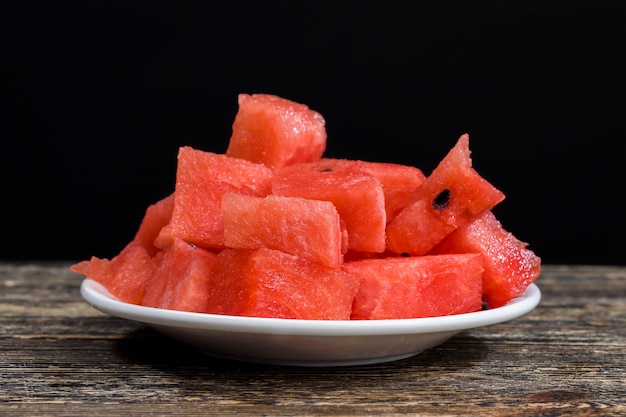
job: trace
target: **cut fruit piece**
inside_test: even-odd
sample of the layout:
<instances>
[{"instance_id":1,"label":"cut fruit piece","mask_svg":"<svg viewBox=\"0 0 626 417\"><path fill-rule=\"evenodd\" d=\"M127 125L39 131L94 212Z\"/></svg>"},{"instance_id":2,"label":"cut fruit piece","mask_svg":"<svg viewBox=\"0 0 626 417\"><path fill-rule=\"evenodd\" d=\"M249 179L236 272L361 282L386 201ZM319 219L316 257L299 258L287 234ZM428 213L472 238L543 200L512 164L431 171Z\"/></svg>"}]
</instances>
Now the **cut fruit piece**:
<instances>
[{"instance_id":1,"label":"cut fruit piece","mask_svg":"<svg viewBox=\"0 0 626 417\"><path fill-rule=\"evenodd\" d=\"M321 158L322 163L328 162L334 166L343 167L357 170L371 174L380 180L384 192L387 221L394 217L397 210L401 205L424 180L425 176L419 168L407 165L384 162L345 159L327 158Z\"/></svg>"},{"instance_id":2,"label":"cut fruit piece","mask_svg":"<svg viewBox=\"0 0 626 417\"><path fill-rule=\"evenodd\" d=\"M257 163L262 163L270 167L278 167L319 160L325 150L327 137L325 126L325 121L321 114L302 104L273 95L265 94L239 94L238 99L239 108L232 126L232 133L226 153L230 156L244 159Z\"/></svg>"},{"instance_id":3,"label":"cut fruit piece","mask_svg":"<svg viewBox=\"0 0 626 417\"><path fill-rule=\"evenodd\" d=\"M272 194L277 195L327 201L333 202L345 224L348 236L347 248L367 252L383 252L385 248L385 237L386 215L384 191L380 180L372 175L354 167L330 160L299 164L275 170L275 174L272 184Z\"/></svg>"},{"instance_id":4,"label":"cut fruit piece","mask_svg":"<svg viewBox=\"0 0 626 417\"><path fill-rule=\"evenodd\" d=\"M485 270L483 277L483 295L489 308L494 308L502 306L515 297L523 293L529 285L535 281L540 275L541 269L541 259L532 250L528 249L527 243L523 242L506 230L491 211L487 211L468 225L460 227L447 237L430 252L433 253L456 253L473 252L482 254Z\"/></svg>"},{"instance_id":5,"label":"cut fruit piece","mask_svg":"<svg viewBox=\"0 0 626 417\"><path fill-rule=\"evenodd\" d=\"M504 199L504 194L478 174L472 167L469 146L469 135L463 134L456 144L433 171L405 202L394 219L393 218L386 229L388 249L398 254L421 255L426 253L455 229L472 221L485 211L490 210Z\"/></svg>"},{"instance_id":6,"label":"cut fruit piece","mask_svg":"<svg viewBox=\"0 0 626 417\"><path fill-rule=\"evenodd\" d=\"M257 249L263 247L279 250L319 262L330 267L339 268L342 262L342 231L339 215L334 205L330 201L313 200L296 197L288 197L271 195L264 197L258 197L233 193L225 193L222 199L222 209L224 225L224 239L226 247L244 249Z\"/></svg>"},{"instance_id":7,"label":"cut fruit piece","mask_svg":"<svg viewBox=\"0 0 626 417\"><path fill-rule=\"evenodd\" d=\"M168 224L171 219L174 202L174 195L173 193L149 206L146 211L134 238L137 241L146 249L152 257L160 250L154 243L162 229Z\"/></svg>"},{"instance_id":8,"label":"cut fruit piece","mask_svg":"<svg viewBox=\"0 0 626 417\"><path fill-rule=\"evenodd\" d=\"M224 248L223 223L221 205L222 195L227 192L263 196L269 194L271 186L272 171L264 165L220 154L198 150L188 147L181 147L179 151L174 196L174 203L171 221L161 231L155 243L158 247L163 248L169 245L175 237L209 250L218 250Z\"/></svg>"},{"instance_id":9,"label":"cut fruit piece","mask_svg":"<svg viewBox=\"0 0 626 417\"><path fill-rule=\"evenodd\" d=\"M411 257L395 257L376 259L368 259L345 263L343 269L351 275L356 276L361 282L359 290L354 300L351 318L355 320L421 318L457 314L477 311L482 308L482 275L484 270L481 256L477 254L454 254Z\"/></svg>"},{"instance_id":10,"label":"cut fruit piece","mask_svg":"<svg viewBox=\"0 0 626 417\"><path fill-rule=\"evenodd\" d=\"M262 248L257 250L241 249L226 249L219 253L213 272L208 301L210 308L208 313L242 316L320 320L349 320L352 309L352 302L358 288L358 278L350 276L340 269L332 268L277 250Z\"/></svg>"},{"instance_id":11,"label":"cut fruit piece","mask_svg":"<svg viewBox=\"0 0 626 417\"><path fill-rule=\"evenodd\" d=\"M109 293L121 301L133 304L140 304L147 283L151 278L155 269L155 265L153 259L140 242L133 240L126 245L116 256L111 259L92 257L71 266L69 270L83 275L103 285Z\"/></svg>"},{"instance_id":12,"label":"cut fruit piece","mask_svg":"<svg viewBox=\"0 0 626 417\"><path fill-rule=\"evenodd\" d=\"M141 301L142 305L151 307L192 312L206 312L208 308L207 298L211 273L217 254L175 238L172 244L158 254L155 259L155 271L151 279L147 282L146 289Z\"/></svg>"}]
</instances>

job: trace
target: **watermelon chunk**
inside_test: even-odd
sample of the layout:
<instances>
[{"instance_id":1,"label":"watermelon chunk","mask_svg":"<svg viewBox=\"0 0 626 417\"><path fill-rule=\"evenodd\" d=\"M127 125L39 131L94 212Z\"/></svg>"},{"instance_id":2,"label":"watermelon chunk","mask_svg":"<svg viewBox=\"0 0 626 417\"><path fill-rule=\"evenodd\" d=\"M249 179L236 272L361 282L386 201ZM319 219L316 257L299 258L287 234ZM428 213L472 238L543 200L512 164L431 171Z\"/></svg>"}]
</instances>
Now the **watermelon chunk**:
<instances>
[{"instance_id":1,"label":"watermelon chunk","mask_svg":"<svg viewBox=\"0 0 626 417\"><path fill-rule=\"evenodd\" d=\"M175 310L197 312L206 312L208 308L207 297L212 269L218 254L203 249L175 237L171 245L159 252L155 259L155 270L153 275L147 283L144 295L141 300L142 305L152 307Z\"/></svg>"},{"instance_id":2,"label":"watermelon chunk","mask_svg":"<svg viewBox=\"0 0 626 417\"><path fill-rule=\"evenodd\" d=\"M327 136L325 126L325 121L321 114L311 109L307 106L278 96L266 94L239 94L238 99L239 108L232 126L232 133L226 153L230 156L244 159L257 163L262 163L270 167L277 167L319 160L325 150Z\"/></svg>"},{"instance_id":3,"label":"watermelon chunk","mask_svg":"<svg viewBox=\"0 0 626 417\"><path fill-rule=\"evenodd\" d=\"M482 309L482 275L484 271L482 259L479 254L455 254L453 255L434 255L411 257L395 257L376 259L368 259L344 263L343 269L351 275L356 276L361 282L359 290L355 296L351 318L355 320L372 319L395 319L429 317L448 315L477 311Z\"/></svg>"},{"instance_id":4,"label":"watermelon chunk","mask_svg":"<svg viewBox=\"0 0 626 417\"><path fill-rule=\"evenodd\" d=\"M226 192L222 198L222 207L224 226L224 239L226 247L244 249L257 249L263 247L280 250L318 262L331 267L340 268L342 261L342 231L339 214L332 202L292 197L287 197L271 195L259 197Z\"/></svg>"},{"instance_id":5,"label":"watermelon chunk","mask_svg":"<svg viewBox=\"0 0 626 417\"><path fill-rule=\"evenodd\" d=\"M88 260L82 261L71 266L69 270L83 275L101 284L115 297L121 301L134 304L140 304L147 283L151 278L155 270L154 261L144 246L137 240L131 240L113 259L100 258L93 256Z\"/></svg>"},{"instance_id":6,"label":"watermelon chunk","mask_svg":"<svg viewBox=\"0 0 626 417\"><path fill-rule=\"evenodd\" d=\"M134 240L138 241L148 252L153 257L160 249L154 243L162 229L168 224L171 219L174 202L174 195L173 193L149 206L146 210L145 214L135 235Z\"/></svg>"},{"instance_id":7,"label":"watermelon chunk","mask_svg":"<svg viewBox=\"0 0 626 417\"><path fill-rule=\"evenodd\" d=\"M209 250L218 250L224 248L223 222L221 206L222 195L227 192L263 196L269 194L271 186L272 171L264 165L255 163L221 154L203 151L184 146L179 149L174 196L174 204L170 222L161 231L155 242L158 247L163 248L169 245L175 237Z\"/></svg>"},{"instance_id":8,"label":"watermelon chunk","mask_svg":"<svg viewBox=\"0 0 626 417\"><path fill-rule=\"evenodd\" d=\"M371 174L380 180L384 192L387 221L394 217L397 210L401 205L424 180L425 176L419 168L413 166L394 163L346 159L330 158L323 157L320 161L347 168L359 170Z\"/></svg>"},{"instance_id":9,"label":"watermelon chunk","mask_svg":"<svg viewBox=\"0 0 626 417\"><path fill-rule=\"evenodd\" d=\"M353 300L358 288L358 278L347 274L339 268L332 268L275 249L262 248L255 250L226 248L218 254L212 277L208 300L209 313L242 316L321 320L350 320Z\"/></svg>"},{"instance_id":10,"label":"watermelon chunk","mask_svg":"<svg viewBox=\"0 0 626 417\"><path fill-rule=\"evenodd\" d=\"M461 226L469 223L485 211L490 210L504 199L504 194L478 174L472 167L469 145L469 136L465 134L460 137L455 145L426 179L409 197L389 224L386 230L388 249L398 254L423 255L430 250L446 236Z\"/></svg>"},{"instance_id":11,"label":"watermelon chunk","mask_svg":"<svg viewBox=\"0 0 626 417\"><path fill-rule=\"evenodd\" d=\"M303 163L276 169L272 184L272 193L276 195L305 198L332 202L335 206L345 224L348 236L347 248L355 250L370 252L384 252L386 243L385 238L386 214L384 191L380 179L355 167L336 161L326 159L322 161Z\"/></svg>"},{"instance_id":12,"label":"watermelon chunk","mask_svg":"<svg viewBox=\"0 0 626 417\"><path fill-rule=\"evenodd\" d=\"M541 258L528 248L528 244L519 240L516 236L506 230L491 211L487 211L470 223L460 227L447 237L430 252L434 253L454 253L473 252L482 254L485 270L483 277L483 295L488 307L493 308L499 307L505 304L513 298L523 293L529 285L539 277L541 270Z\"/></svg>"}]
</instances>

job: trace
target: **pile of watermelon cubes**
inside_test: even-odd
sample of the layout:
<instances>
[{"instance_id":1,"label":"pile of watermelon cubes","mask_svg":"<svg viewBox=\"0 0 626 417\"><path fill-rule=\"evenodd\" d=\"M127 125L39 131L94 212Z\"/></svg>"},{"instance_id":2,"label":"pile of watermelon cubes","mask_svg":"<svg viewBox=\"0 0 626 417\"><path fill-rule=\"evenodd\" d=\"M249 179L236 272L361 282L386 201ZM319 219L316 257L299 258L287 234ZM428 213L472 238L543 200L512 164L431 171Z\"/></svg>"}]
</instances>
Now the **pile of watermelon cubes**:
<instances>
[{"instance_id":1,"label":"pile of watermelon cubes","mask_svg":"<svg viewBox=\"0 0 626 417\"><path fill-rule=\"evenodd\" d=\"M502 227L491 210L504 199L504 194L473 170L468 135L464 133L428 177L419 168L401 164L324 157L327 138L324 116L305 105L271 94L240 94L227 151L221 154L183 146L178 151L174 192L148 207L133 239L112 260L95 257L73 264L70 269L104 285L113 297L123 302L158 308L224 315L319 320L363 320L416 318L458 314L500 307L522 293L540 274L541 260L528 246Z\"/></svg>"}]
</instances>

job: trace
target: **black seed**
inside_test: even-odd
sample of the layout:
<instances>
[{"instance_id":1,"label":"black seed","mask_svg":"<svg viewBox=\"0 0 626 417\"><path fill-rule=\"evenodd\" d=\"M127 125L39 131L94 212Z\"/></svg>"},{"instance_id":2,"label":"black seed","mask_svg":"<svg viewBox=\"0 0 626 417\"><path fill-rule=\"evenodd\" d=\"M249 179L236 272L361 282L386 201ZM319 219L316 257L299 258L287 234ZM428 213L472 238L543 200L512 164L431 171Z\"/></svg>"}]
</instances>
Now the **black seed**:
<instances>
[{"instance_id":1,"label":"black seed","mask_svg":"<svg viewBox=\"0 0 626 417\"><path fill-rule=\"evenodd\" d=\"M438 211L440 211L444 210L447 206L449 202L450 198L450 190L446 189L445 189L434 199L433 204L433 208Z\"/></svg>"},{"instance_id":2,"label":"black seed","mask_svg":"<svg viewBox=\"0 0 626 417\"><path fill-rule=\"evenodd\" d=\"M403 257L410 257L410 255L408 253L404 252L400 255Z\"/></svg>"},{"instance_id":3,"label":"black seed","mask_svg":"<svg viewBox=\"0 0 626 417\"><path fill-rule=\"evenodd\" d=\"M326 167L328 168L321 169L320 172L331 172L334 170L330 167Z\"/></svg>"},{"instance_id":4,"label":"black seed","mask_svg":"<svg viewBox=\"0 0 626 417\"><path fill-rule=\"evenodd\" d=\"M188 242L184 242L186 243L192 248L196 248L196 245L194 243Z\"/></svg>"}]
</instances>

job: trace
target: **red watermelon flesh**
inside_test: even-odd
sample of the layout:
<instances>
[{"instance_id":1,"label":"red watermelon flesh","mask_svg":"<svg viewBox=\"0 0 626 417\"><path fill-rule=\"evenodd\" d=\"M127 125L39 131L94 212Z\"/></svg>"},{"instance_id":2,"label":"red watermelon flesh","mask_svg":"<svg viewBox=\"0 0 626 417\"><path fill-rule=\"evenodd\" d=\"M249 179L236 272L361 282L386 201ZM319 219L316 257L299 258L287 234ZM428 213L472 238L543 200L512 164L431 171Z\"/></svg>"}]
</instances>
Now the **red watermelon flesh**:
<instances>
[{"instance_id":1,"label":"red watermelon flesh","mask_svg":"<svg viewBox=\"0 0 626 417\"><path fill-rule=\"evenodd\" d=\"M322 158L321 162L329 162L340 166L343 165L371 174L380 180L384 192L386 212L388 222L394 216L397 210L401 205L424 180L425 176L419 168L412 166L394 163L346 159Z\"/></svg>"},{"instance_id":2,"label":"red watermelon flesh","mask_svg":"<svg viewBox=\"0 0 626 417\"><path fill-rule=\"evenodd\" d=\"M142 305L152 307L175 310L197 312L206 312L208 308L207 299L211 274L217 254L175 238L172 244L158 254L155 259L156 269L151 279L147 282L146 289L141 301Z\"/></svg>"},{"instance_id":3,"label":"red watermelon flesh","mask_svg":"<svg viewBox=\"0 0 626 417\"><path fill-rule=\"evenodd\" d=\"M386 215L384 191L380 180L372 175L362 171L331 160L299 164L276 169L274 178L272 182L272 193L276 195L305 198L332 202L335 206L345 224L348 236L347 248L367 252L383 252L385 248L385 237Z\"/></svg>"},{"instance_id":4,"label":"red watermelon flesh","mask_svg":"<svg viewBox=\"0 0 626 417\"><path fill-rule=\"evenodd\" d=\"M376 259L369 259L345 263L343 269L351 275L356 276L361 282L359 290L354 300L351 319L357 320L418 318L450 315L482 310L482 276L484 269L480 254L454 254L411 257L396 257Z\"/></svg>"},{"instance_id":5,"label":"red watermelon flesh","mask_svg":"<svg viewBox=\"0 0 626 417\"><path fill-rule=\"evenodd\" d=\"M154 273L155 266L152 258L145 248L140 242L133 240L126 245L116 256L111 259L92 257L88 260L82 261L71 266L70 270L83 275L103 285L111 294L119 300L127 303L140 304L147 283Z\"/></svg>"},{"instance_id":6,"label":"red watermelon flesh","mask_svg":"<svg viewBox=\"0 0 626 417\"><path fill-rule=\"evenodd\" d=\"M263 196L269 194L271 186L272 171L264 165L255 163L221 154L197 150L190 147L181 147L179 151L174 196L174 203L171 220L162 230L154 244L161 248L170 244L175 237L209 250L218 250L224 247L223 223L221 205L222 195L227 192Z\"/></svg>"},{"instance_id":7,"label":"red watermelon flesh","mask_svg":"<svg viewBox=\"0 0 626 417\"><path fill-rule=\"evenodd\" d=\"M433 171L405 202L394 219L393 218L386 229L388 249L398 254L423 255L430 250L446 236L459 227L472 221L485 211L490 210L504 199L504 194L478 174L472 167L469 146L469 135L463 134L456 144Z\"/></svg>"},{"instance_id":8,"label":"red watermelon flesh","mask_svg":"<svg viewBox=\"0 0 626 417\"><path fill-rule=\"evenodd\" d=\"M71 269L99 282L121 301L169 309L249 316L331 320L405 318L438 316L480 310L484 298L491 309L502 305L521 293L540 275L540 259L521 242L503 228L490 211L505 196L473 169L469 148L469 136L464 134L428 178L418 168L397 164L321 157L326 145L325 123L320 114L303 105L275 96L241 94L228 151L221 155L182 146L179 150L175 192L148 207L134 239L112 260L95 258L72 265Z\"/></svg>"},{"instance_id":9,"label":"red watermelon flesh","mask_svg":"<svg viewBox=\"0 0 626 417\"><path fill-rule=\"evenodd\" d=\"M222 198L222 207L224 226L224 243L228 248L255 249L263 247L280 250L319 262L330 267L339 268L342 262L342 231L339 214L332 202L292 197L271 195L259 197L226 192Z\"/></svg>"},{"instance_id":10,"label":"red watermelon flesh","mask_svg":"<svg viewBox=\"0 0 626 417\"><path fill-rule=\"evenodd\" d=\"M397 211L406 200L422 183L425 179L425 176L421 170L412 166L393 163L362 161L362 169L380 179L385 196L385 202L388 222L394 217Z\"/></svg>"},{"instance_id":11,"label":"red watermelon flesh","mask_svg":"<svg viewBox=\"0 0 626 417\"><path fill-rule=\"evenodd\" d=\"M541 259L532 250L528 249L527 243L523 242L506 230L491 211L487 211L467 225L460 227L434 248L430 253L454 253L473 252L482 254L485 270L483 277L483 295L489 308L494 308L502 306L515 297L523 293L529 285L539 277L541 268Z\"/></svg>"},{"instance_id":12,"label":"red watermelon flesh","mask_svg":"<svg viewBox=\"0 0 626 417\"><path fill-rule=\"evenodd\" d=\"M319 160L325 150L327 136L325 126L325 121L321 114L302 104L273 95L265 94L239 94L238 99L239 108L232 126L232 133L226 153L230 156L244 159L257 163L262 163L270 167L277 167Z\"/></svg>"},{"instance_id":13,"label":"red watermelon flesh","mask_svg":"<svg viewBox=\"0 0 626 417\"><path fill-rule=\"evenodd\" d=\"M241 316L320 320L349 320L352 309L352 301L358 288L358 278L347 274L339 268L333 268L273 249L261 248L256 250L242 249L225 249L219 253L213 272L208 301L209 313Z\"/></svg>"},{"instance_id":14,"label":"red watermelon flesh","mask_svg":"<svg viewBox=\"0 0 626 417\"><path fill-rule=\"evenodd\" d=\"M162 228L168 224L171 218L174 201L174 195L173 193L149 206L146 211L134 238L137 241L146 249L152 257L160 250L154 243Z\"/></svg>"}]
</instances>

